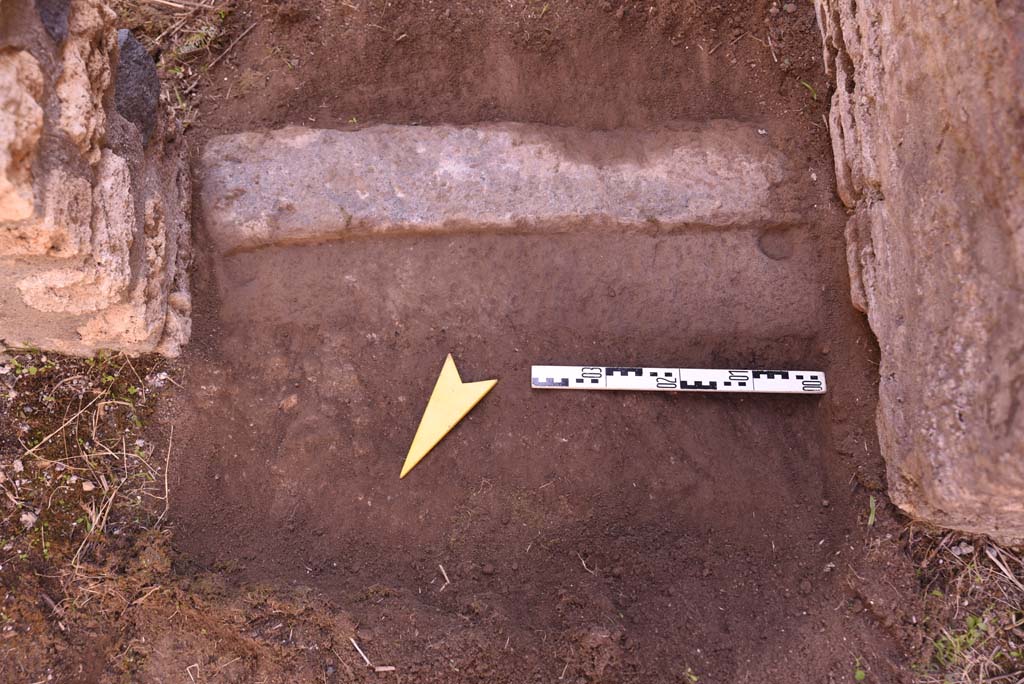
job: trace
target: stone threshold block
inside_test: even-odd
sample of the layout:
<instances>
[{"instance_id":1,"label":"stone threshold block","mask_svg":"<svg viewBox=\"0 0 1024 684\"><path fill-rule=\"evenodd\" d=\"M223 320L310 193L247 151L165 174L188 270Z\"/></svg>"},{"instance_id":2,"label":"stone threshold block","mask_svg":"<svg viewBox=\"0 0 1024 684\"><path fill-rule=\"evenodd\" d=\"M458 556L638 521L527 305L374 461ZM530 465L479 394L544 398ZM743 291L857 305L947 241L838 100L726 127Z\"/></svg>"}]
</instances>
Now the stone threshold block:
<instances>
[{"instance_id":1,"label":"stone threshold block","mask_svg":"<svg viewBox=\"0 0 1024 684\"><path fill-rule=\"evenodd\" d=\"M313 130L297 127L216 137L208 142L201 156L201 198L204 227L221 255L273 245L312 242L373 234L562 231L580 229L670 230L688 226L721 228L791 222L799 217L800 202L785 155L773 148L764 130L731 122L716 122L706 125L645 131L594 132L520 124L499 124L474 127L381 125L355 131Z\"/></svg>"}]
</instances>

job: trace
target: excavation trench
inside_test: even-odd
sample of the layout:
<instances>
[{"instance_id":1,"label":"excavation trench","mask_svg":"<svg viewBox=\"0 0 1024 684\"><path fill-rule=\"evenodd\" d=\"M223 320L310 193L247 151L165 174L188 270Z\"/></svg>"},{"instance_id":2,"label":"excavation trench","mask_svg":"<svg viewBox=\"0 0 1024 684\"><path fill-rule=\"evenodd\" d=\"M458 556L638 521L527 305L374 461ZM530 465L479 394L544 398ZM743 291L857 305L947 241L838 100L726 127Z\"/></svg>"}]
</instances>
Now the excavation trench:
<instances>
[{"instance_id":1,"label":"excavation trench","mask_svg":"<svg viewBox=\"0 0 1024 684\"><path fill-rule=\"evenodd\" d=\"M686 681L688 671L707 681L826 681L863 653L898 662L889 638L874 622L848 615L844 562L860 532L858 482L877 483L880 465L872 435L874 349L862 321L848 305L840 210L833 196L824 133L814 131L808 114L778 115L789 96L766 94L776 109L753 107L742 92L731 106L719 98L699 123L673 124L672 105L656 111L663 120L598 132L582 117L573 128L513 125L496 113L471 126L351 127L347 131L266 130L291 120L266 114L251 133L230 120L254 95L211 116L197 170L202 252L194 343L185 355L187 375L163 420L176 426L172 516L180 558L243 583L308 586L350 612L374 657L417 681ZM813 368L827 372L830 391L825 397L534 391L529 388L531 364ZM452 352L465 380L498 378L496 389L403 481L398 472L443 360ZM465 90L446 113L428 109L439 125L473 116ZM404 122L397 105L384 103L378 122ZM575 123L559 108L541 123Z\"/></svg>"}]
</instances>

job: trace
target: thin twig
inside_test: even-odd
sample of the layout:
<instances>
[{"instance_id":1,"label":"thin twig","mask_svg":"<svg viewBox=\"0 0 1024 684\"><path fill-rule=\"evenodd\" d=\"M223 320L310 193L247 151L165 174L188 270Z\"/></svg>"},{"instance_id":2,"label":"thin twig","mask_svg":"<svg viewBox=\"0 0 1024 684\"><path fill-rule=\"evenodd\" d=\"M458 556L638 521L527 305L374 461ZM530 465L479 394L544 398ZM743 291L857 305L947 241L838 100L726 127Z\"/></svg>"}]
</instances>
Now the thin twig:
<instances>
[{"instance_id":1,"label":"thin twig","mask_svg":"<svg viewBox=\"0 0 1024 684\"><path fill-rule=\"evenodd\" d=\"M100 507L99 511L94 514L90 509L86 509L92 519L92 527L86 534L73 557L71 562L71 566L77 569L80 563L81 554L92 537L93 533L98 530L102 533L108 515L122 483L120 483L113 488L109 496Z\"/></svg>"},{"instance_id":2,"label":"thin twig","mask_svg":"<svg viewBox=\"0 0 1024 684\"><path fill-rule=\"evenodd\" d=\"M238 36L232 42L224 51L207 66L207 71L211 70L223 58L250 32L257 26L258 22L255 22L247 28Z\"/></svg>"},{"instance_id":3,"label":"thin twig","mask_svg":"<svg viewBox=\"0 0 1024 684\"><path fill-rule=\"evenodd\" d=\"M160 584L153 587L148 591L141 597L135 600L130 604L131 606L138 605L145 601L150 595L161 588Z\"/></svg>"},{"instance_id":4,"label":"thin twig","mask_svg":"<svg viewBox=\"0 0 1024 684\"><path fill-rule=\"evenodd\" d=\"M69 419L58 428L45 437L39 442L24 453L23 457L31 455L38 449L50 440L54 436L60 433L66 428L83 413L95 403L107 394L107 390L104 390L84 407L77 412Z\"/></svg>"},{"instance_id":5,"label":"thin twig","mask_svg":"<svg viewBox=\"0 0 1024 684\"><path fill-rule=\"evenodd\" d=\"M344 658L342 658L338 652L332 646L331 651L337 658L339 663L344 666L350 680L355 676L352 669Z\"/></svg>"},{"instance_id":6,"label":"thin twig","mask_svg":"<svg viewBox=\"0 0 1024 684\"><path fill-rule=\"evenodd\" d=\"M255 22L247 28L229 44L230 45L205 68L206 73L209 73L213 68L217 64L253 29L257 26L258 22ZM197 77L183 92L187 97L198 85L200 79Z\"/></svg>"},{"instance_id":7,"label":"thin twig","mask_svg":"<svg viewBox=\"0 0 1024 684\"><path fill-rule=\"evenodd\" d=\"M213 674L216 675L224 669L235 662L236 662L242 658L239 656L227 662L222 665L217 667Z\"/></svg>"},{"instance_id":8,"label":"thin twig","mask_svg":"<svg viewBox=\"0 0 1024 684\"><path fill-rule=\"evenodd\" d=\"M986 555L996 564L1006 577L1009 580L1018 588L1022 591L1024 591L1024 585L1015 576L999 556L999 550L991 546L986 546L985 549Z\"/></svg>"},{"instance_id":9,"label":"thin twig","mask_svg":"<svg viewBox=\"0 0 1024 684\"><path fill-rule=\"evenodd\" d=\"M372 664L370 660L362 650L357 643L354 638L350 637L350 641L359 654L362 658L368 667L372 667Z\"/></svg>"},{"instance_id":10,"label":"thin twig","mask_svg":"<svg viewBox=\"0 0 1024 684\"><path fill-rule=\"evenodd\" d=\"M173 433L174 427L172 423L170 429L168 445L164 471L164 509L157 521L156 526L159 526L169 510L169 465L173 442Z\"/></svg>"},{"instance_id":11,"label":"thin twig","mask_svg":"<svg viewBox=\"0 0 1024 684\"><path fill-rule=\"evenodd\" d=\"M45 593L41 593L40 596L50 609L55 616L60 617L64 617L64 610L56 603Z\"/></svg>"},{"instance_id":12,"label":"thin twig","mask_svg":"<svg viewBox=\"0 0 1024 684\"><path fill-rule=\"evenodd\" d=\"M184 16L161 33L153 40L153 43L159 45L166 36L175 34L190 20L196 15L199 10L199 7L192 9Z\"/></svg>"},{"instance_id":13,"label":"thin twig","mask_svg":"<svg viewBox=\"0 0 1024 684\"><path fill-rule=\"evenodd\" d=\"M589 573L593 575L596 574L594 570L590 569L587 565L585 561L579 552L577 552L577 555L580 560L582 564L584 569Z\"/></svg>"},{"instance_id":14,"label":"thin twig","mask_svg":"<svg viewBox=\"0 0 1024 684\"><path fill-rule=\"evenodd\" d=\"M200 9L209 9L212 7L198 3L190 2L186 0L142 0L145 2L171 7L178 9L187 9L191 8Z\"/></svg>"}]
</instances>

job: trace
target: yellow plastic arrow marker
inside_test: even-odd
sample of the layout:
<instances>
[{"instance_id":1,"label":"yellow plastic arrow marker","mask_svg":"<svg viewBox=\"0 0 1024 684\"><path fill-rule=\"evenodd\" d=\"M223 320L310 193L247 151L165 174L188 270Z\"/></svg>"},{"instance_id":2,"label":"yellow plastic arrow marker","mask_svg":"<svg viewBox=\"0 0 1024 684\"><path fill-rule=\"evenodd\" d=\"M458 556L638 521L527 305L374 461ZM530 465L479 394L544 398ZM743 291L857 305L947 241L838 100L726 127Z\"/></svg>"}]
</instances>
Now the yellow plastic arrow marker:
<instances>
[{"instance_id":1,"label":"yellow plastic arrow marker","mask_svg":"<svg viewBox=\"0 0 1024 684\"><path fill-rule=\"evenodd\" d=\"M447 357L413 440L399 477L404 478L430 451L496 384L497 379L465 383L461 379L451 354Z\"/></svg>"}]
</instances>

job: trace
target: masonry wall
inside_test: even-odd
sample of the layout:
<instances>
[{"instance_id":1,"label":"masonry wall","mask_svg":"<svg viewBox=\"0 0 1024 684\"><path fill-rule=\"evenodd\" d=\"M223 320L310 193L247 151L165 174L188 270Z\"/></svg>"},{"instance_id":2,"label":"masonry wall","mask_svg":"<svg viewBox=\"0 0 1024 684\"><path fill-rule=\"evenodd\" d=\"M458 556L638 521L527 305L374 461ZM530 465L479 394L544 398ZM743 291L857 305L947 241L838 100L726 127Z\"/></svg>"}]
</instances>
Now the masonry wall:
<instances>
[{"instance_id":1,"label":"masonry wall","mask_svg":"<svg viewBox=\"0 0 1024 684\"><path fill-rule=\"evenodd\" d=\"M878 428L892 499L911 515L943 526L989 534L1005 542L1024 543L1024 6L1016 2L893 2L889 0L816 0L827 65L836 78L830 121L840 198L853 211L846 230L853 302L866 313L881 347Z\"/></svg>"},{"instance_id":2,"label":"masonry wall","mask_svg":"<svg viewBox=\"0 0 1024 684\"><path fill-rule=\"evenodd\" d=\"M115 30L115 14L100 0L5 0L0 6L0 341L9 346L29 345L83 356L104 348L175 355L190 333L190 302L187 269L190 253L190 186L184 146L178 129L159 101L159 83L152 60L128 32Z\"/></svg>"}]
</instances>

